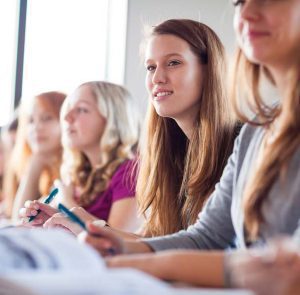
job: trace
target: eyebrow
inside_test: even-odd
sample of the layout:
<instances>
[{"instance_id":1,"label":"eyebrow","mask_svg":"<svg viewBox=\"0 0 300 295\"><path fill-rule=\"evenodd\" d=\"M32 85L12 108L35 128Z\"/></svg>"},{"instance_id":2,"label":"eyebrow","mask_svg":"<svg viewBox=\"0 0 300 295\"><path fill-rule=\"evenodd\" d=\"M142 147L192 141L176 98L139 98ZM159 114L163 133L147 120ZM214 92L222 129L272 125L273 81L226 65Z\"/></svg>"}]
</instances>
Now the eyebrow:
<instances>
[{"instance_id":1,"label":"eyebrow","mask_svg":"<svg viewBox=\"0 0 300 295\"><path fill-rule=\"evenodd\" d=\"M171 53L167 54L162 57L167 58L168 58L172 56L175 56L182 57L182 55L178 53ZM152 59L150 58L146 60L145 63L145 64L149 62L150 61L152 61Z\"/></svg>"},{"instance_id":2,"label":"eyebrow","mask_svg":"<svg viewBox=\"0 0 300 295\"><path fill-rule=\"evenodd\" d=\"M76 104L77 106L77 104L84 103L89 105L93 105L93 103L87 100L79 100L81 101L77 101Z\"/></svg>"}]
</instances>

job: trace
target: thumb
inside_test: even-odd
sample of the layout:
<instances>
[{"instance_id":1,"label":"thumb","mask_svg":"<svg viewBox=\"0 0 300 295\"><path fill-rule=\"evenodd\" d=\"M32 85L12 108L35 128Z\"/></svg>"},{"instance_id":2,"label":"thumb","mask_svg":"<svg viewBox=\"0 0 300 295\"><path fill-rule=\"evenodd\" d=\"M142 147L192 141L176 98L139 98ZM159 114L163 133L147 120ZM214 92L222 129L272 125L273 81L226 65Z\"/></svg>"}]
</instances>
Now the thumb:
<instances>
[{"instance_id":1,"label":"thumb","mask_svg":"<svg viewBox=\"0 0 300 295\"><path fill-rule=\"evenodd\" d=\"M39 209L43 212L50 216L54 215L54 214L58 213L58 210L54 208L49 205L36 201L33 202L37 204L38 204Z\"/></svg>"},{"instance_id":2,"label":"thumb","mask_svg":"<svg viewBox=\"0 0 300 295\"><path fill-rule=\"evenodd\" d=\"M86 226L89 233L92 235L100 236L104 238L111 239L115 239L115 235L108 229L105 228L101 226L101 227L94 224L90 222L88 222Z\"/></svg>"}]
</instances>

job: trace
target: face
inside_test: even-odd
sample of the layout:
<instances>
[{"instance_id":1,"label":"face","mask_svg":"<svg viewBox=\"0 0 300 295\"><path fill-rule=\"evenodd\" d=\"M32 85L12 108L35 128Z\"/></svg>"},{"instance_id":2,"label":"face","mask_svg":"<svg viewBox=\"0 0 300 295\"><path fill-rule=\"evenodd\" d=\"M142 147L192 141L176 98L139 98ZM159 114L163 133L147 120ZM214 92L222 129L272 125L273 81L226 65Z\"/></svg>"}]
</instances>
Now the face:
<instances>
[{"instance_id":1,"label":"face","mask_svg":"<svg viewBox=\"0 0 300 295\"><path fill-rule=\"evenodd\" d=\"M232 0L235 7L234 26L238 42L240 47L250 61L267 66L285 65L289 66L299 60L300 44L300 0Z\"/></svg>"},{"instance_id":2,"label":"face","mask_svg":"<svg viewBox=\"0 0 300 295\"><path fill-rule=\"evenodd\" d=\"M148 42L145 55L145 64L147 69L146 82L146 87L150 95L154 107L158 115L175 119L185 119L194 120L199 109L200 99L202 91L202 84L205 66L201 65L196 55L191 50L187 42L173 35L158 35L152 37Z\"/></svg>"},{"instance_id":3,"label":"face","mask_svg":"<svg viewBox=\"0 0 300 295\"><path fill-rule=\"evenodd\" d=\"M100 141L105 127L106 121L100 113L98 109L97 102L88 86L82 86L75 91L68 99L68 110L63 119L62 125L63 129L63 136L66 140L66 144L71 148L84 152L88 150L100 147Z\"/></svg>"},{"instance_id":4,"label":"face","mask_svg":"<svg viewBox=\"0 0 300 295\"><path fill-rule=\"evenodd\" d=\"M60 127L59 120L53 113L48 111L42 106L39 103L35 103L30 111L29 118L27 133L27 141L33 153L54 153L58 151L61 147L61 131Z\"/></svg>"}]
</instances>

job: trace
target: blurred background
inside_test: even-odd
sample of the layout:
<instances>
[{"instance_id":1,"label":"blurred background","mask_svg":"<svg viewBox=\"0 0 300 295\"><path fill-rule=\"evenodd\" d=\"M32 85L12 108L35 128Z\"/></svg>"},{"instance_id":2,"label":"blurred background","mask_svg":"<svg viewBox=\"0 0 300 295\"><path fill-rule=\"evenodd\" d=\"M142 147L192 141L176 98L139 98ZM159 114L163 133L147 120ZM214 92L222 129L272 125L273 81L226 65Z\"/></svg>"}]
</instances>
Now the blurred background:
<instances>
[{"instance_id":1,"label":"blurred background","mask_svg":"<svg viewBox=\"0 0 300 295\"><path fill-rule=\"evenodd\" d=\"M228 0L0 0L0 38L1 42L0 55L0 126L6 125L12 118L14 109L21 100L41 92L53 90L60 90L68 93L81 83L92 80L105 80L124 85L132 94L143 112L147 103L147 96L144 85L145 69L139 53L140 44L143 39L144 25L151 26L170 18L189 18L202 21L212 27L220 37L230 56L235 46L232 25L232 8Z\"/></svg>"}]
</instances>

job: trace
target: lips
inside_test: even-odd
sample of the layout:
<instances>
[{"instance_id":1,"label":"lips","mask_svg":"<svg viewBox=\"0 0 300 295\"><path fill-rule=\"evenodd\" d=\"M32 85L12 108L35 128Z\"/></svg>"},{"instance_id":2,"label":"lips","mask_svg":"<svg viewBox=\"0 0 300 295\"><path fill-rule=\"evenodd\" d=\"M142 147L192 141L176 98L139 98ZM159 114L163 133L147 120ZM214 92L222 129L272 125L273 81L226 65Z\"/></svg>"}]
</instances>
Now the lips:
<instances>
[{"instance_id":1,"label":"lips","mask_svg":"<svg viewBox=\"0 0 300 295\"><path fill-rule=\"evenodd\" d=\"M42 136L34 136L33 139L37 142L42 142L48 139L46 138L48 137Z\"/></svg>"},{"instance_id":2,"label":"lips","mask_svg":"<svg viewBox=\"0 0 300 295\"><path fill-rule=\"evenodd\" d=\"M270 35L268 32L259 31L255 30L250 30L245 33L245 35L246 37L251 40L263 37L266 37Z\"/></svg>"},{"instance_id":3,"label":"lips","mask_svg":"<svg viewBox=\"0 0 300 295\"><path fill-rule=\"evenodd\" d=\"M159 90L155 90L153 93L154 100L161 100L173 94L173 91L165 89L157 89Z\"/></svg>"}]
</instances>

